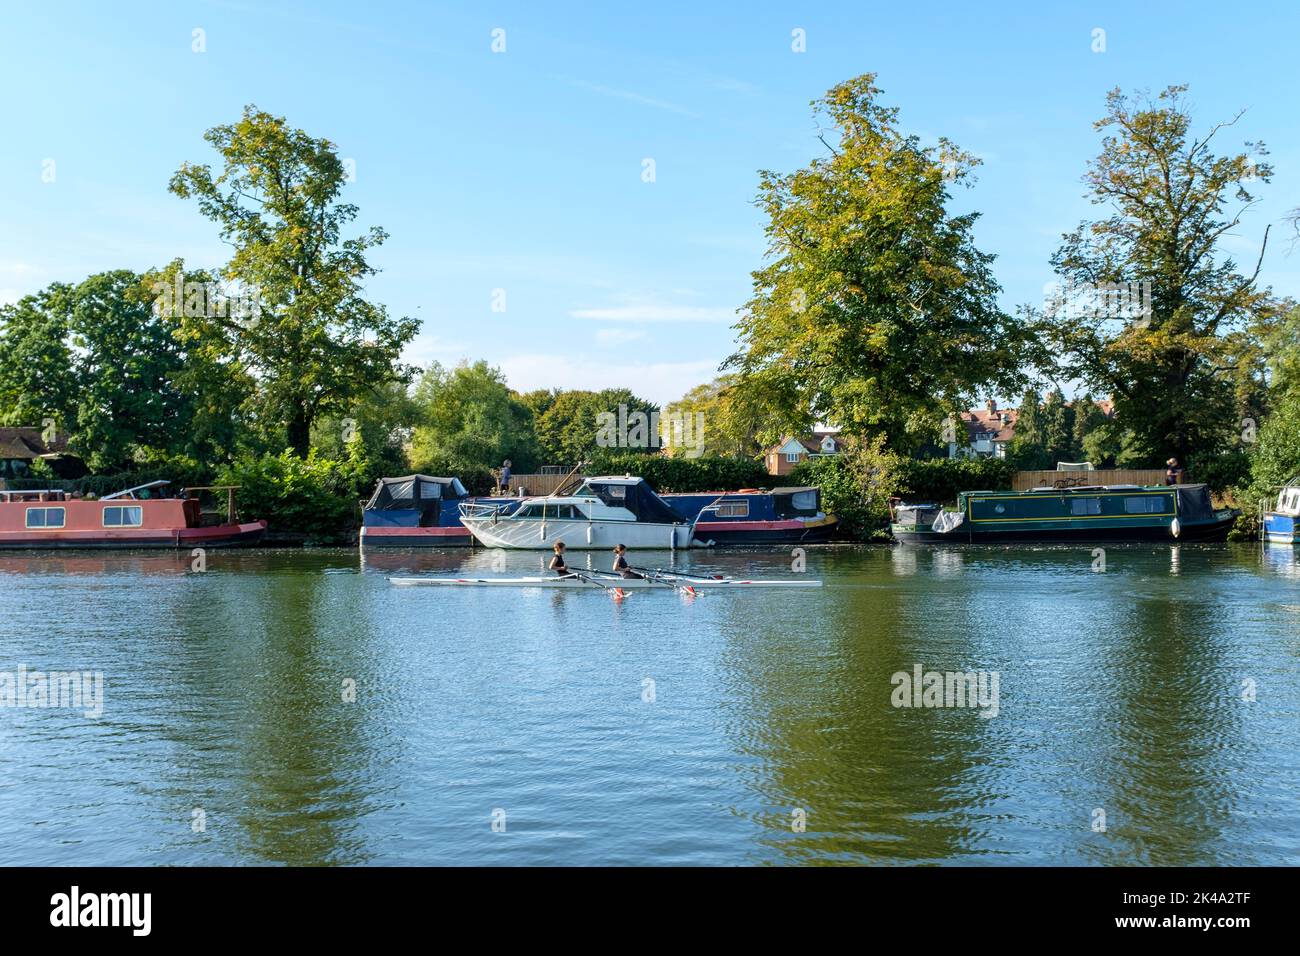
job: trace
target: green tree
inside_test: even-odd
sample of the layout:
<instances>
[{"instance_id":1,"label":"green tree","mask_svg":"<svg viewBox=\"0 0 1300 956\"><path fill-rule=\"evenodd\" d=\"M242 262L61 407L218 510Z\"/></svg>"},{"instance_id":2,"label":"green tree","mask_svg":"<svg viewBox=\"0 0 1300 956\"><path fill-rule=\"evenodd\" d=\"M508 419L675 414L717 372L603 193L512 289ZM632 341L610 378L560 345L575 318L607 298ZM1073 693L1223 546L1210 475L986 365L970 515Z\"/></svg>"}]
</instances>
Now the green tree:
<instances>
[{"instance_id":1,"label":"green tree","mask_svg":"<svg viewBox=\"0 0 1300 956\"><path fill-rule=\"evenodd\" d=\"M829 154L790 174L762 171L757 204L766 215L770 263L753 274L754 293L739 321L740 349L726 364L740 373L738 385L773 409L773 424L762 438L774 441L782 430L805 431L818 420L835 422L848 433L886 437L889 447L906 451L938 433L945 408L964 407L977 391L1010 392L1022 385L1021 365L1032 345L1017 322L999 309L991 256L977 249L971 232L978 213L948 213L949 186L966 179L978 161L943 139L933 148L901 130L896 108L881 105L873 73L837 85L813 104L817 120L829 119L831 138L822 138Z\"/></svg>"},{"instance_id":2,"label":"green tree","mask_svg":"<svg viewBox=\"0 0 1300 956\"><path fill-rule=\"evenodd\" d=\"M1171 86L1155 97L1128 98L1116 89L1108 95L1106 116L1094 125L1104 134L1100 155L1090 163L1085 179L1092 202L1109 206L1110 215L1069 232L1051 261L1066 290L1059 307L1047 310L1047 334L1063 359L1058 369L1115 398L1117 423L1124 433L1120 458L1132 464L1154 464L1173 454L1187 461L1191 454L1224 447L1237 431L1240 402L1238 377L1250 371L1249 327L1270 305L1270 294L1258 286L1259 263L1245 275L1220 248L1224 235L1238 232L1243 214L1255 204L1254 182L1268 182L1272 168L1252 157L1266 153L1262 146L1247 143L1247 151L1222 157L1209 151L1215 136L1235 120L1213 126L1203 137L1193 137L1184 86ZM1132 288L1141 307L1123 309L1108 290Z\"/></svg>"},{"instance_id":3,"label":"green tree","mask_svg":"<svg viewBox=\"0 0 1300 956\"><path fill-rule=\"evenodd\" d=\"M70 332L66 298L70 287L58 283L9 305L0 305L0 424L42 427L46 419L53 419L58 428L69 429L75 418L79 392L78 376L69 342Z\"/></svg>"},{"instance_id":4,"label":"green tree","mask_svg":"<svg viewBox=\"0 0 1300 956\"><path fill-rule=\"evenodd\" d=\"M1046 449L1046 424L1041 403L1041 396L1035 387L1025 391L1018 409L1013 438L1008 451L1009 456L1021 469L1032 470L1048 469L1054 467Z\"/></svg>"},{"instance_id":5,"label":"green tree","mask_svg":"<svg viewBox=\"0 0 1300 956\"><path fill-rule=\"evenodd\" d=\"M1077 460L1073 443L1074 423L1074 410L1066 403L1060 390L1052 389L1047 395L1042 409L1043 427L1042 445L1052 468L1058 461L1072 461Z\"/></svg>"},{"instance_id":6,"label":"green tree","mask_svg":"<svg viewBox=\"0 0 1300 956\"><path fill-rule=\"evenodd\" d=\"M500 466L504 459L511 459L515 473L531 472L538 464L538 444L534 432L531 412L507 386L501 372L481 360L472 364L463 362L450 370L435 362L424 372L414 391L417 422L412 438L410 455L412 466L421 471L454 475L463 470L481 471Z\"/></svg>"},{"instance_id":7,"label":"green tree","mask_svg":"<svg viewBox=\"0 0 1300 956\"><path fill-rule=\"evenodd\" d=\"M768 430L764 417L764 409L747 399L737 387L737 374L725 374L710 382L697 386L664 408L664 417L676 415L694 423L695 430L702 433L701 454L739 457L755 457L761 455L764 446L758 437Z\"/></svg>"},{"instance_id":8,"label":"green tree","mask_svg":"<svg viewBox=\"0 0 1300 956\"><path fill-rule=\"evenodd\" d=\"M247 106L239 123L210 128L204 139L221 154L222 168L215 176L210 166L185 164L171 177L170 190L182 198L195 198L202 213L220 226L221 238L234 246L234 254L222 274L243 283L256 294L253 308L238 315L184 315L180 319L187 332L207 341L221 341L225 353L257 376L266 413L283 422L288 443L300 457L308 452L312 422L320 414L339 410L370 385L410 373L397 362L402 349L418 331L417 319L390 319L385 308L364 298L364 282L378 271L368 263L367 254L387 237L383 230L374 226L360 236L343 238L343 228L358 216L356 206L339 201L348 174L333 143L289 127L285 120Z\"/></svg>"},{"instance_id":9,"label":"green tree","mask_svg":"<svg viewBox=\"0 0 1300 956\"><path fill-rule=\"evenodd\" d=\"M599 454L607 455L623 451L658 453L658 445L629 448L619 445L601 448L601 416L612 415L620 422L620 407L625 408L627 417L638 411L648 417L659 411L658 406L634 395L630 390L621 388L597 391L571 390L558 392L546 410L536 421L536 433L546 464L574 466L580 461L590 461ZM651 439L647 429L646 441ZM634 437L629 426L629 437Z\"/></svg>"}]
</instances>

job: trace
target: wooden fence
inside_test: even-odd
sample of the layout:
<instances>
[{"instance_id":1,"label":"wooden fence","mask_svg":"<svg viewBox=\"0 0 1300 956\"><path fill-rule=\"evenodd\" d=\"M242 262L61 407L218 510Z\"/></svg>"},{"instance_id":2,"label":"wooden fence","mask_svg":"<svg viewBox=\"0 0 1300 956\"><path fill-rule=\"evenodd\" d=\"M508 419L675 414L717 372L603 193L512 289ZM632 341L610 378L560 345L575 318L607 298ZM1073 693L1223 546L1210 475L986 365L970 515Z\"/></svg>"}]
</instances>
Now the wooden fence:
<instances>
[{"instance_id":1,"label":"wooden fence","mask_svg":"<svg viewBox=\"0 0 1300 956\"><path fill-rule=\"evenodd\" d=\"M1017 472L1012 481L1012 490L1021 491L1039 487L1073 487L1089 485L1164 485L1165 473L1163 469L1110 469L1087 471L1066 471L1044 470Z\"/></svg>"},{"instance_id":2,"label":"wooden fence","mask_svg":"<svg viewBox=\"0 0 1300 956\"><path fill-rule=\"evenodd\" d=\"M571 481L577 478L566 471L561 473L523 474L512 474L509 484L511 494L516 494L520 488L525 489L528 495L537 496L549 495L555 493L567 478Z\"/></svg>"}]
</instances>

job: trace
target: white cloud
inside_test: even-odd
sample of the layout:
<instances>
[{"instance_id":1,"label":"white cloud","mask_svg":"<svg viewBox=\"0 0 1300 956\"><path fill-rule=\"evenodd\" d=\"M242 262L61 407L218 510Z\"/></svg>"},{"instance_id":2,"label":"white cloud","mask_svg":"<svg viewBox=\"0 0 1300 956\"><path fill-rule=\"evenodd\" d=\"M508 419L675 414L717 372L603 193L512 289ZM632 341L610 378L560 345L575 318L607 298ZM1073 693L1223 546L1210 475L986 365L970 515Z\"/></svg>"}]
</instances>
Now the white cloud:
<instances>
[{"instance_id":1,"label":"white cloud","mask_svg":"<svg viewBox=\"0 0 1300 956\"><path fill-rule=\"evenodd\" d=\"M733 322L736 318L735 310L723 307L699 307L652 305L632 305L612 307L574 310L569 314L575 318L609 321L644 322Z\"/></svg>"}]
</instances>

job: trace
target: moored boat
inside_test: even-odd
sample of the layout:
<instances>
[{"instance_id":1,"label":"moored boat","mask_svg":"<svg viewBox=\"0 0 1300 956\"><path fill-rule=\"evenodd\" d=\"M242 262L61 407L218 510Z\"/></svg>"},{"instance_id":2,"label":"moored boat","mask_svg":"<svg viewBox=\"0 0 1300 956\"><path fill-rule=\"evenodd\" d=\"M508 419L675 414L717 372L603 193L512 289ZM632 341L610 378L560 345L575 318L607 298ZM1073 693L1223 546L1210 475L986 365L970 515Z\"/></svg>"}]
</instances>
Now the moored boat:
<instances>
[{"instance_id":1,"label":"moored boat","mask_svg":"<svg viewBox=\"0 0 1300 956\"><path fill-rule=\"evenodd\" d=\"M1263 532L1265 540L1270 542L1292 544L1300 540L1300 476L1290 481L1280 492L1273 510L1264 513Z\"/></svg>"},{"instance_id":2,"label":"moored boat","mask_svg":"<svg viewBox=\"0 0 1300 956\"><path fill-rule=\"evenodd\" d=\"M933 505L900 505L893 509L896 516L890 531L901 542L983 542L1224 541L1239 513L1234 509L1214 509L1208 487L1202 483L1170 486L1083 486L1064 489L1037 488L1026 491L968 491L959 493L956 510L933 512Z\"/></svg>"},{"instance_id":3,"label":"moored boat","mask_svg":"<svg viewBox=\"0 0 1300 956\"><path fill-rule=\"evenodd\" d=\"M205 524L197 491L227 491L232 499L228 515L233 515L233 487L184 489L178 497L168 494L169 482L160 480L95 499L80 498L58 489L0 491L0 549L95 548L159 548L224 547L253 544L262 538L268 523L264 521Z\"/></svg>"},{"instance_id":4,"label":"moored boat","mask_svg":"<svg viewBox=\"0 0 1300 956\"><path fill-rule=\"evenodd\" d=\"M372 496L363 508L363 522L359 536L361 548L397 548L468 546L474 543L469 531L460 521L460 504L471 499L462 483L456 477L437 477L415 474L402 477L379 479ZM518 499L505 499L500 506L517 504Z\"/></svg>"},{"instance_id":5,"label":"moored boat","mask_svg":"<svg viewBox=\"0 0 1300 956\"><path fill-rule=\"evenodd\" d=\"M628 476L604 476L584 479L578 489L567 495L526 498L507 511L489 502L462 502L460 506L461 521L481 544L490 547L537 550L549 550L559 541L572 550L606 550L620 543L631 549L677 549L691 546L693 525L658 496L643 478Z\"/></svg>"},{"instance_id":6,"label":"moored boat","mask_svg":"<svg viewBox=\"0 0 1300 956\"><path fill-rule=\"evenodd\" d=\"M838 519L821 511L820 489L815 487L779 487L769 491L746 489L734 492L720 492L665 494L661 496L675 511L694 523L694 538L697 544L725 546L814 544L827 542L838 528Z\"/></svg>"}]
</instances>

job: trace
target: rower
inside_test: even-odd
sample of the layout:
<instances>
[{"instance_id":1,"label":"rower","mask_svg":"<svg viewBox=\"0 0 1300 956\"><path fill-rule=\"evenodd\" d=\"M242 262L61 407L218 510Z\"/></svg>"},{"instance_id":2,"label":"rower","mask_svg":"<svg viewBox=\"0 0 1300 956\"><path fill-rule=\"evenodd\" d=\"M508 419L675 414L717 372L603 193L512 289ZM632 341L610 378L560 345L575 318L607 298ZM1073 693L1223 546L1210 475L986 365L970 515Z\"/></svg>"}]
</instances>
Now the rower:
<instances>
[{"instance_id":1,"label":"rower","mask_svg":"<svg viewBox=\"0 0 1300 956\"><path fill-rule=\"evenodd\" d=\"M564 555L565 551L565 546L562 541L558 541L553 545L554 556L549 565L549 569L562 576L570 574L566 564Z\"/></svg>"},{"instance_id":2,"label":"rower","mask_svg":"<svg viewBox=\"0 0 1300 956\"><path fill-rule=\"evenodd\" d=\"M624 578L632 578L639 579L644 576L632 570L625 559L626 547L623 543L615 545L614 554L613 571L620 574Z\"/></svg>"}]
</instances>

